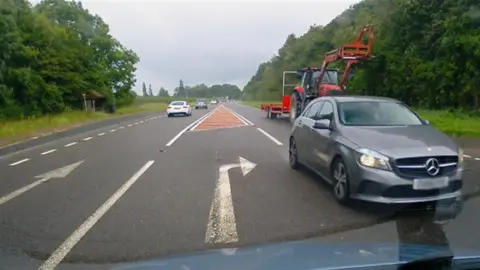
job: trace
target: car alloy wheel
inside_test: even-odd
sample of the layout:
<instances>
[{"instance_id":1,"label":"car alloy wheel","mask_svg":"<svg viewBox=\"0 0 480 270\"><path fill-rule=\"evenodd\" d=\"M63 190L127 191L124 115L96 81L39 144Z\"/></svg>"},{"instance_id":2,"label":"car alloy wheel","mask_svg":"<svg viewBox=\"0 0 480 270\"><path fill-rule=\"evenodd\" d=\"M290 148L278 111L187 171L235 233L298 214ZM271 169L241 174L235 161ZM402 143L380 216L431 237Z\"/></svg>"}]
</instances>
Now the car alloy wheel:
<instances>
[{"instance_id":1,"label":"car alloy wheel","mask_svg":"<svg viewBox=\"0 0 480 270\"><path fill-rule=\"evenodd\" d=\"M297 169L299 168L298 157L298 151L296 145L295 139L293 137L290 142L289 153L289 162L292 169Z\"/></svg>"},{"instance_id":2,"label":"car alloy wheel","mask_svg":"<svg viewBox=\"0 0 480 270\"><path fill-rule=\"evenodd\" d=\"M341 159L337 159L333 167L334 168L333 173L333 189L334 195L337 201L342 204L346 204L348 202L349 198L349 192L348 175L347 170L345 165Z\"/></svg>"}]
</instances>

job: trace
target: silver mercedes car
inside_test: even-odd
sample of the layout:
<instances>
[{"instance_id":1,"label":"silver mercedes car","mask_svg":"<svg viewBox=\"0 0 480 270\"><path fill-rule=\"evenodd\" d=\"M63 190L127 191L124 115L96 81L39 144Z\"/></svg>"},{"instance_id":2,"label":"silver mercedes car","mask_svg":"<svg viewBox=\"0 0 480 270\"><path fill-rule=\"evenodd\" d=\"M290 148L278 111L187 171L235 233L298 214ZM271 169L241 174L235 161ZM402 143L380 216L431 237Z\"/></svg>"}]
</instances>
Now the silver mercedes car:
<instances>
[{"instance_id":1,"label":"silver mercedes car","mask_svg":"<svg viewBox=\"0 0 480 270\"><path fill-rule=\"evenodd\" d=\"M291 168L298 169L301 164L315 172L332 185L334 196L339 203L344 204L353 199L389 204L431 202L450 199L458 199L461 195L463 167L463 152L451 138L430 126L428 121L422 119L404 104L398 100L378 97L354 96L320 97L309 103L302 114L295 121L289 143L289 158Z\"/></svg>"}]
</instances>

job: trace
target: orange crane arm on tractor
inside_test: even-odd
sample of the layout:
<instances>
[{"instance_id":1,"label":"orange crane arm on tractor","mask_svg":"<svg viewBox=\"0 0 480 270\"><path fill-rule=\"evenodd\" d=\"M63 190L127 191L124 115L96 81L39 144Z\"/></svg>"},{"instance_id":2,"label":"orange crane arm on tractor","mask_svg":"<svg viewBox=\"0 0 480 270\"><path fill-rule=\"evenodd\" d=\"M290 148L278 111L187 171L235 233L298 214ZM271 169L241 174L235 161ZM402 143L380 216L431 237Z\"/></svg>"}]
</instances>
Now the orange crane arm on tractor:
<instances>
[{"instance_id":1,"label":"orange crane arm on tractor","mask_svg":"<svg viewBox=\"0 0 480 270\"><path fill-rule=\"evenodd\" d=\"M371 25L365 25L362 29L356 39L351 44L344 45L337 49L326 53L326 55L321 68L321 73L319 77L322 78L329 64L338 61L343 60L347 60L347 64L342 77L342 81L338 84L342 90L345 90L344 87L349 78L350 71L353 65L363 60L369 60L374 57L371 54L374 38L374 34L373 29ZM368 43L366 44L362 43L363 36L367 33L368 35Z\"/></svg>"},{"instance_id":2,"label":"orange crane arm on tractor","mask_svg":"<svg viewBox=\"0 0 480 270\"><path fill-rule=\"evenodd\" d=\"M374 33L371 25L365 25L362 29L357 37L353 42L341 46L337 49L326 53L321 68L305 68L297 71L298 76L302 79L300 85L295 86L291 95L287 97L283 92L282 104L262 104L261 109L267 112L267 117L273 118L281 114L288 114L292 122L301 114L308 103L312 100L318 97L329 95L346 94L345 85L349 79L352 66L360 61L369 60L374 57L371 54L374 38ZM342 80L338 81L339 70L328 68L328 65L338 61L347 61L346 67L343 73ZM293 71L284 72L284 84L281 89L285 89L285 73L294 73ZM363 40L365 34L368 34L368 42L365 44Z\"/></svg>"}]
</instances>

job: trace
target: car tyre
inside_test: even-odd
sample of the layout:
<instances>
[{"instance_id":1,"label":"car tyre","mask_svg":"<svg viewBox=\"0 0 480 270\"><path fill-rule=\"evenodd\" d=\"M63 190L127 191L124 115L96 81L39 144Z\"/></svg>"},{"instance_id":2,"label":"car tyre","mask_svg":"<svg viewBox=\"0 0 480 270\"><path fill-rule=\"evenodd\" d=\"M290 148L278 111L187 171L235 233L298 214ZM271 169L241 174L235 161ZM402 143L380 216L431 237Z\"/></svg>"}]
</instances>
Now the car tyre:
<instances>
[{"instance_id":1,"label":"car tyre","mask_svg":"<svg viewBox=\"0 0 480 270\"><path fill-rule=\"evenodd\" d=\"M333 194L337 202L342 205L347 205L350 200L349 177L347 168L344 162L341 158L336 158L333 163L331 172L332 176L332 180Z\"/></svg>"},{"instance_id":2,"label":"car tyre","mask_svg":"<svg viewBox=\"0 0 480 270\"><path fill-rule=\"evenodd\" d=\"M289 163L291 168L295 170L298 170L300 167L300 165L298 161L298 150L297 148L295 139L293 137L290 139L289 152Z\"/></svg>"}]
</instances>

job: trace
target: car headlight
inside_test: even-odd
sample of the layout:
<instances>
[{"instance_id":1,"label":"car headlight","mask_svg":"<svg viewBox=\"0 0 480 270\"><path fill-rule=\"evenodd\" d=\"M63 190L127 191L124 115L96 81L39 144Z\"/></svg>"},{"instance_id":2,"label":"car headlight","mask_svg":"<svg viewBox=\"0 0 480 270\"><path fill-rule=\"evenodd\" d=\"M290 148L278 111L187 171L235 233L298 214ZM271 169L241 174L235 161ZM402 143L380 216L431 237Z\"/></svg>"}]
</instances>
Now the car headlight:
<instances>
[{"instance_id":1,"label":"car headlight","mask_svg":"<svg viewBox=\"0 0 480 270\"><path fill-rule=\"evenodd\" d=\"M359 163L364 166L377 169L386 170L391 170L390 164L389 162L389 158L375 151L368 149L364 148L360 148L362 149L357 149L357 152L360 153Z\"/></svg>"},{"instance_id":2,"label":"car headlight","mask_svg":"<svg viewBox=\"0 0 480 270\"><path fill-rule=\"evenodd\" d=\"M463 164L464 158L464 153L462 148L459 148L458 155L458 163L459 165Z\"/></svg>"}]
</instances>

